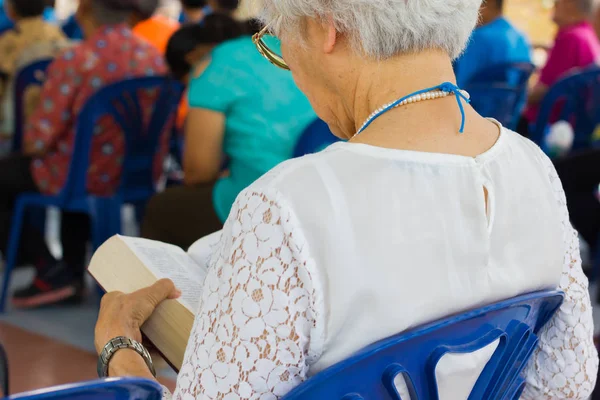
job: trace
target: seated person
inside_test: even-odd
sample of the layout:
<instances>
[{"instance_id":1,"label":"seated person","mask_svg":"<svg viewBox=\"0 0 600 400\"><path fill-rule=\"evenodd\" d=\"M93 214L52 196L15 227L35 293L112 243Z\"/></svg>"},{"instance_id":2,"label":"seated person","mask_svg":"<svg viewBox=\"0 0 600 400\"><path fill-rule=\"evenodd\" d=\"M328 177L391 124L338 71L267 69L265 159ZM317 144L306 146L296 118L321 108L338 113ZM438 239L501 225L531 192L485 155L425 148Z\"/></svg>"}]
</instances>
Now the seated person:
<instances>
[{"instance_id":1,"label":"seated person","mask_svg":"<svg viewBox=\"0 0 600 400\"><path fill-rule=\"evenodd\" d=\"M201 21L208 15L212 13L212 8L207 4L207 0L181 0L182 8L182 23L197 23Z\"/></svg>"},{"instance_id":2,"label":"seated person","mask_svg":"<svg viewBox=\"0 0 600 400\"><path fill-rule=\"evenodd\" d=\"M156 14L160 0L140 0L138 4L138 9L132 14L130 22L134 33L148 42L158 49L162 55L165 53L168 41L172 35L176 32L180 24L165 16Z\"/></svg>"},{"instance_id":3,"label":"seated person","mask_svg":"<svg viewBox=\"0 0 600 400\"><path fill-rule=\"evenodd\" d=\"M2 134L11 134L13 129L12 112L13 105L12 80L16 72L27 64L45 58L51 58L67 44L66 38L59 27L43 20L44 10L47 6L47 0L6 0L5 7L7 15L15 24L15 28L0 36L0 73L4 79L0 84L0 98L3 98L4 108L1 116L4 125L2 129Z\"/></svg>"},{"instance_id":4,"label":"seated person","mask_svg":"<svg viewBox=\"0 0 600 400\"><path fill-rule=\"evenodd\" d=\"M598 5L595 11L594 26L596 33L597 36L600 40L600 5Z\"/></svg>"},{"instance_id":5,"label":"seated person","mask_svg":"<svg viewBox=\"0 0 600 400\"><path fill-rule=\"evenodd\" d=\"M540 74L538 82L530 92L527 101L527 107L517 129L522 135L529 136L529 125L536 122L540 104L550 87L572 70L578 68L583 68L600 61L600 41L596 35L593 27L590 22L594 8L595 0L555 0L553 19L558 27L558 31L553 47L549 52L548 59Z\"/></svg>"},{"instance_id":6,"label":"seated person","mask_svg":"<svg viewBox=\"0 0 600 400\"><path fill-rule=\"evenodd\" d=\"M241 33L245 26L224 15L214 14L206 18L204 23L185 26L173 36L168 46L167 59L175 76L185 81L192 66L199 64L191 79L188 96L190 108L185 126L185 142L183 160L185 186L170 188L156 196L148 203L141 236L174 244L186 248L200 237L221 229L235 199L242 190L274 166L292 157L294 148L304 130L316 117L306 97L298 90L289 73L272 69L270 64L256 52L250 36L245 35L217 46L219 42L231 37L234 31ZM228 159L228 172L222 173L224 156Z\"/></svg>"},{"instance_id":7,"label":"seated person","mask_svg":"<svg viewBox=\"0 0 600 400\"><path fill-rule=\"evenodd\" d=\"M173 399L278 399L310 377L372 343L445 316L541 289L557 289L567 292L562 306L539 334L540 341L523 373L526 381L521 400L587 399L595 384L599 358L593 342L593 320L587 280L582 272L577 236L570 224L562 187L550 160L530 141L477 114L455 85L451 60L461 52L477 20L480 1L379 1L263 0L262 17L272 23L264 30L280 37L283 61L278 59L273 48L261 47L264 55L281 67L287 66L319 116L343 140L321 152L281 164L238 195L210 260L197 314ZM218 47L206 72L221 86L220 99L202 118L188 121L208 141L210 129L218 132L232 97L261 104L262 113L248 115L244 121L260 121L265 131L287 119L272 119L287 109L277 101L292 88L280 85L263 98L251 94L236 82L245 75L248 50L220 65ZM96 329L96 347L99 351L118 335L141 341L140 326L162 300L179 296L171 280L162 280L151 287L131 294L112 293L104 297ZM154 378L142 357L136 352L119 350L108 364L109 375ZM252 148L244 168L273 150L270 134L254 128L238 151ZM223 138L217 134L207 146L206 157L217 158ZM441 374L439 381L463 383L462 376ZM250 75L260 81L278 73L275 69ZM470 354L461 360L461 365L478 364ZM203 103L219 92L203 90ZM176 199L172 199L166 213L181 207ZM189 215L178 227L198 223ZM215 66L237 72L234 80ZM207 177L216 177L218 168L214 162ZM202 213L206 203L196 203L196 212ZM225 148L237 143L225 136Z\"/></svg>"},{"instance_id":8,"label":"seated person","mask_svg":"<svg viewBox=\"0 0 600 400\"><path fill-rule=\"evenodd\" d=\"M4 33L5 31L15 28L14 21L9 18L3 5L7 2L4 0L0 0L0 33ZM46 0L46 7L43 14L44 21L55 23L56 21L56 17L54 8L55 4L55 0Z\"/></svg>"},{"instance_id":9,"label":"seated person","mask_svg":"<svg viewBox=\"0 0 600 400\"><path fill-rule=\"evenodd\" d=\"M478 73L494 65L517 62L531 62L530 46L524 34L515 28L506 18L503 13L504 0L484 0L480 12L480 20L479 25L473 32L465 51L455 63L458 85L465 86Z\"/></svg>"},{"instance_id":10,"label":"seated person","mask_svg":"<svg viewBox=\"0 0 600 400\"><path fill-rule=\"evenodd\" d=\"M23 192L38 192L51 195L57 194L64 185L71 161L77 117L89 98L103 86L129 77L165 74L166 70L163 58L157 50L133 34L126 24L135 3L130 0L80 0L77 16L88 39L57 57L50 67L41 93L42 103L28 122L24 135L24 153L12 155L0 161L0 251L5 254L11 222L12 208L16 197ZM31 307L66 300L79 300L82 294L87 238L89 234L89 222L86 214L63 213L61 238L63 245L64 262L59 264L50 256L42 236L29 227L25 227L27 239L23 238L21 252L36 261L37 276L31 285L14 293L13 304L18 307ZM118 185L124 145L121 131L112 123L102 120L97 126L97 134L92 143L90 166L88 173L88 189L93 195L109 195ZM162 160L156 160L157 173L162 171Z\"/></svg>"},{"instance_id":11,"label":"seated person","mask_svg":"<svg viewBox=\"0 0 600 400\"><path fill-rule=\"evenodd\" d=\"M199 23L203 21L205 17L213 13L220 13L232 16L239 7L239 0L181 0L183 10L182 15L181 22L186 23L190 22Z\"/></svg>"}]
</instances>

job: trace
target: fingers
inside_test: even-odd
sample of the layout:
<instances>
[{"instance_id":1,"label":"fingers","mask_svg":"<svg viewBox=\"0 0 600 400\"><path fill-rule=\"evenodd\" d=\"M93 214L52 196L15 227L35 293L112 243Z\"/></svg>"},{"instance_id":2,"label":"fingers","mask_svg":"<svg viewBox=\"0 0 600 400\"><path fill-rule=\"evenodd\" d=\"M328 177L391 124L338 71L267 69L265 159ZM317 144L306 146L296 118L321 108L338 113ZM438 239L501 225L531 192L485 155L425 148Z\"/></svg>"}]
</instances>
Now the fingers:
<instances>
[{"instance_id":1,"label":"fingers","mask_svg":"<svg viewBox=\"0 0 600 400\"><path fill-rule=\"evenodd\" d=\"M172 281L168 279L161 279L151 286L147 288L141 290L136 293L136 297L143 299L148 302L154 307L158 306L161 302L167 299L174 299L178 298L182 293L177 289Z\"/></svg>"}]
</instances>

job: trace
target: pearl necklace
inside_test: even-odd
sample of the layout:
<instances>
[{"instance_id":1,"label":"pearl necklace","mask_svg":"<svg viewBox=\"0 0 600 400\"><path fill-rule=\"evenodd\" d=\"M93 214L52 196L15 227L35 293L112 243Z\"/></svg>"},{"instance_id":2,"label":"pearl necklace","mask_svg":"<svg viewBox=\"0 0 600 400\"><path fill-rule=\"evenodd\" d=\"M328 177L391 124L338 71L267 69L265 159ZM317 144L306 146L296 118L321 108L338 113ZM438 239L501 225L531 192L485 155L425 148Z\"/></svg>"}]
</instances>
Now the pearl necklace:
<instances>
[{"instance_id":1,"label":"pearl necklace","mask_svg":"<svg viewBox=\"0 0 600 400\"><path fill-rule=\"evenodd\" d=\"M353 137L355 137L364 130L366 126L370 124L376 117L385 111L402 106L413 103L421 102L422 101L446 97L456 93L440 89L436 89L431 91L419 94L416 94L409 97L400 102L396 100L380 107L373 112L367 119ZM469 99L470 97L469 93L463 90L457 90L464 98Z\"/></svg>"}]
</instances>

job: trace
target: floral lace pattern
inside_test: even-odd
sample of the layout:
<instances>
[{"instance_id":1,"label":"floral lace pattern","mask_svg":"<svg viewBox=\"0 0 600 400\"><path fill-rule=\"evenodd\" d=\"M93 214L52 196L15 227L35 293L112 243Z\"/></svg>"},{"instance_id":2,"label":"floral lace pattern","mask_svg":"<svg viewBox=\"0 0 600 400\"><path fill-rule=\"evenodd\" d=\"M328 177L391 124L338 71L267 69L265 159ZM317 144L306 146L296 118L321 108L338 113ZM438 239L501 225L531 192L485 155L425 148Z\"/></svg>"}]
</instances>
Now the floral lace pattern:
<instances>
[{"instance_id":1,"label":"floral lace pattern","mask_svg":"<svg viewBox=\"0 0 600 400\"><path fill-rule=\"evenodd\" d=\"M318 297L313 282L318 281L310 275L313 270L301 233L292 222L293 217L289 210L278 203L275 195L246 191L239 196L224 230L218 250L212 260L184 363L178 377L177 390L173 397L177 399L275 399L283 395L306 379L309 366L319 355L318 335L320 313L315 302Z\"/></svg>"},{"instance_id":2,"label":"floral lace pattern","mask_svg":"<svg viewBox=\"0 0 600 400\"><path fill-rule=\"evenodd\" d=\"M582 270L578 234L572 227L569 218L565 195L561 182L551 161L544 156L542 161L548 168L550 181L553 186L556 200L559 205L564 232L565 250L564 267L559 287L565 294L565 299L558 311L539 334L539 343L526 370L527 385L520 399L585 399L589 397L595 385L598 368L598 354L593 342L593 323L592 308L588 288L588 281Z\"/></svg>"}]
</instances>

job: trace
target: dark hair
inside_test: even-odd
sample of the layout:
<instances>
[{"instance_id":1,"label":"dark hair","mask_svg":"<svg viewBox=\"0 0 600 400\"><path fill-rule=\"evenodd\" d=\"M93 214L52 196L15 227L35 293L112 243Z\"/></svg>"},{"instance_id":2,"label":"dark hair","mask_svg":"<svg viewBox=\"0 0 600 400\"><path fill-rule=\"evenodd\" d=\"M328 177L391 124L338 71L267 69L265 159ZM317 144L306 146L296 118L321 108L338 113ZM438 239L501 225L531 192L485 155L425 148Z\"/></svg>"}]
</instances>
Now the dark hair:
<instances>
[{"instance_id":1,"label":"dark hair","mask_svg":"<svg viewBox=\"0 0 600 400\"><path fill-rule=\"evenodd\" d=\"M220 8L224 10L233 11L237 10L239 6L240 0L217 0L217 2Z\"/></svg>"},{"instance_id":2,"label":"dark hair","mask_svg":"<svg viewBox=\"0 0 600 400\"><path fill-rule=\"evenodd\" d=\"M206 0L181 0L181 3L183 7L188 8L193 8L191 9L198 8L202 8L206 6Z\"/></svg>"},{"instance_id":3,"label":"dark hair","mask_svg":"<svg viewBox=\"0 0 600 400\"><path fill-rule=\"evenodd\" d=\"M159 0L138 0L134 11L138 13L142 20L148 19L152 17L158 8L159 4Z\"/></svg>"},{"instance_id":4,"label":"dark hair","mask_svg":"<svg viewBox=\"0 0 600 400\"><path fill-rule=\"evenodd\" d=\"M504 0L483 0L483 2L484 6L490 4L488 3L493 2L496 8L500 10L503 10Z\"/></svg>"},{"instance_id":5,"label":"dark hair","mask_svg":"<svg viewBox=\"0 0 600 400\"><path fill-rule=\"evenodd\" d=\"M47 5L47 0L8 0L16 13L20 17L26 18L31 17L41 16L43 13Z\"/></svg>"},{"instance_id":6,"label":"dark hair","mask_svg":"<svg viewBox=\"0 0 600 400\"><path fill-rule=\"evenodd\" d=\"M236 21L229 16L223 14L215 13L206 17L201 24L193 23L184 26L172 35L168 43L165 55L166 60L170 68L172 76L180 80L184 78L191 70L193 66L186 60L187 55L199 46L203 44L214 45L233 39L246 34L246 29L244 25Z\"/></svg>"}]
</instances>

